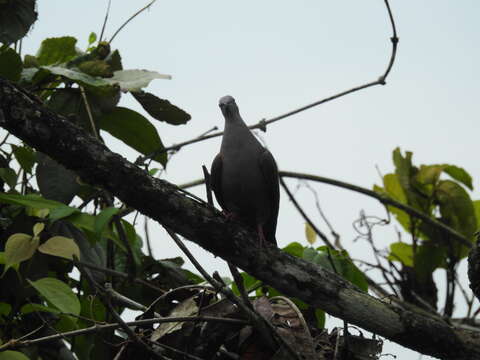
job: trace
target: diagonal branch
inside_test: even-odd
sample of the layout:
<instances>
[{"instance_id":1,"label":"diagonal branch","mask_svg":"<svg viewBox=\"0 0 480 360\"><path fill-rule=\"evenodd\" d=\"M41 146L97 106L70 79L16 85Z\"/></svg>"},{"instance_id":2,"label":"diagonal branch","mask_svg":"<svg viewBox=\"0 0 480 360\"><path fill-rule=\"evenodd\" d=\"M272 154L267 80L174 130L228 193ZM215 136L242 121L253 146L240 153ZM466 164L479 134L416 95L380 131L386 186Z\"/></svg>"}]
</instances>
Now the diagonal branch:
<instances>
[{"instance_id":1,"label":"diagonal branch","mask_svg":"<svg viewBox=\"0 0 480 360\"><path fill-rule=\"evenodd\" d=\"M57 115L43 105L26 91L8 81L0 79L0 126L78 174L83 181L102 187L125 203L216 255L242 269L287 295L298 298L333 315L393 341L422 353L444 358L467 359L480 358L480 345L476 332L456 328L426 312L413 312L379 300L361 291L355 286L333 273L285 253L274 247L259 247L255 232L238 224L228 221L208 204L187 196L176 185L154 178L119 155L112 152L103 144L63 117Z\"/></svg>"}]
</instances>

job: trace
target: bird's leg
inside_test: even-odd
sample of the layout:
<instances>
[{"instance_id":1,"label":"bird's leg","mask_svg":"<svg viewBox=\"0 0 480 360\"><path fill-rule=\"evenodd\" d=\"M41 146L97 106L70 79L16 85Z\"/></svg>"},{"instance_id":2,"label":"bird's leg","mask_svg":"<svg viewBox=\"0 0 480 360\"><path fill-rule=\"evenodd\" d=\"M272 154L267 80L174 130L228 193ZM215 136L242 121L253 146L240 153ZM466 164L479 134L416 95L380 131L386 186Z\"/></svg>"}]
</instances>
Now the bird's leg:
<instances>
[{"instance_id":1,"label":"bird's leg","mask_svg":"<svg viewBox=\"0 0 480 360\"><path fill-rule=\"evenodd\" d=\"M230 221L237 221L239 218L237 214L236 213L225 210L222 210L222 212L226 219Z\"/></svg>"},{"instance_id":2,"label":"bird's leg","mask_svg":"<svg viewBox=\"0 0 480 360\"><path fill-rule=\"evenodd\" d=\"M260 245L261 248L266 247L267 243L263 230L263 228L262 224L258 224L257 227L257 231L259 239Z\"/></svg>"}]
</instances>

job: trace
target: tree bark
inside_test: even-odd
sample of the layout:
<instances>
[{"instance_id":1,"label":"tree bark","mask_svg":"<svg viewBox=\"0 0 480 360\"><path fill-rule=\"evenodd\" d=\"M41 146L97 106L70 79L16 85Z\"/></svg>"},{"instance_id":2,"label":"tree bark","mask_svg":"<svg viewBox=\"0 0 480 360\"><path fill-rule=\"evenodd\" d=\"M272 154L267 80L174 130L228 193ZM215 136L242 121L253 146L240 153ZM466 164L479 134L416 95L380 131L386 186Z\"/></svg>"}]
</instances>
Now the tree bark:
<instances>
[{"instance_id":1,"label":"tree bark","mask_svg":"<svg viewBox=\"0 0 480 360\"><path fill-rule=\"evenodd\" d=\"M173 184L154 178L121 156L112 152L103 144L66 119L49 110L35 97L11 82L0 79L0 125L4 128L36 149L47 154L66 167L76 172L83 181L104 188L127 204L216 255L233 264L289 296L296 297L311 305L322 309L333 315L381 336L422 353L445 359L480 359L480 333L453 327L439 317L423 311L411 311L368 295L337 275L271 247L260 248L255 233L235 223L229 222L216 210L204 203L190 197Z\"/></svg>"}]
</instances>

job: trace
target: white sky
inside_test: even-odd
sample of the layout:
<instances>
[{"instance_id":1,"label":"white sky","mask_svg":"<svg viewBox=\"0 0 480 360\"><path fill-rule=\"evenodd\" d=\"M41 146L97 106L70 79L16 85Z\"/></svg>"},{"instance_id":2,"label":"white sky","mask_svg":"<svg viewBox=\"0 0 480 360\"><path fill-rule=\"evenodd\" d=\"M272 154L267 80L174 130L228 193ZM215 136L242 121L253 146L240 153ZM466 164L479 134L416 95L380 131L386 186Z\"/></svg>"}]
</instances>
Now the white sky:
<instances>
[{"instance_id":1,"label":"white sky","mask_svg":"<svg viewBox=\"0 0 480 360\"><path fill-rule=\"evenodd\" d=\"M263 118L270 118L305 104L375 79L383 73L390 55L390 29L383 1L316 1L312 0L290 1L159 1L152 8L135 19L114 40L112 47L120 50L124 68L143 68L173 75L173 80L155 80L147 90L183 108L193 116L188 125L175 127L154 121L164 143L168 145L195 137L214 126L223 127L223 120L217 105L219 97L229 94L235 97L246 122L252 124ZM473 176L475 188L479 187L480 163L477 159L480 80L478 38L479 34L478 19L480 3L474 0L455 2L444 0L407 1L392 0L391 4L400 40L397 59L386 86L367 89L273 124L262 137L274 155L281 169L326 176L369 188L380 183L376 164L382 173L392 172L391 152L396 147L413 151L415 164L451 163L465 168ZM43 38L68 35L78 37L78 47L85 49L90 31L100 32L107 2L96 0L73 1L39 0L39 20L23 43L23 52L34 54ZM324 211L354 258L369 258L371 253L365 242L352 243L356 235L351 225L363 208L369 215L385 216L382 206L370 198L326 185L315 185ZM209 166L220 146L220 138L185 148L170 161L164 179L179 184L201 178L201 164ZM295 240L305 244L303 222L283 193L277 235L281 247ZM113 1L106 33L109 39L119 25L147 2ZM157 258L181 255L166 235L155 226L151 230ZM227 272L224 263L188 243L208 270ZM324 231L326 227L318 218L310 191L299 190L298 198ZM383 352L396 354L400 360L416 358L413 352L387 342ZM377 232L377 246L384 247L396 240L394 227ZM110 148L133 160L139 155L108 136ZM122 105L144 113L130 96L123 96ZM443 282L444 273L437 271L436 277ZM203 197L204 191L200 188L193 192ZM473 199L480 198L476 188L472 194ZM457 316L464 316L463 309L459 309ZM288 181L292 189L296 181ZM443 293L438 304L443 304Z\"/></svg>"}]
</instances>

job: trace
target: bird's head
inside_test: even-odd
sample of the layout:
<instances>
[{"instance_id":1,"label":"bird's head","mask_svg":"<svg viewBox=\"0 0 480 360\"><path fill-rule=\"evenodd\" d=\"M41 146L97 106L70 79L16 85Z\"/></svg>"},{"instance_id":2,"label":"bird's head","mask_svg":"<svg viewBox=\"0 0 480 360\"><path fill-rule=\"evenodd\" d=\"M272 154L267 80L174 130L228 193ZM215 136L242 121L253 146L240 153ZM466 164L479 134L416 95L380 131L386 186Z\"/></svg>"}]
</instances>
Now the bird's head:
<instances>
[{"instance_id":1,"label":"bird's head","mask_svg":"<svg viewBox=\"0 0 480 360\"><path fill-rule=\"evenodd\" d=\"M219 106L226 120L227 119L232 119L235 115L239 114L239 110L234 98L229 95L227 95L220 98L219 102Z\"/></svg>"}]
</instances>

